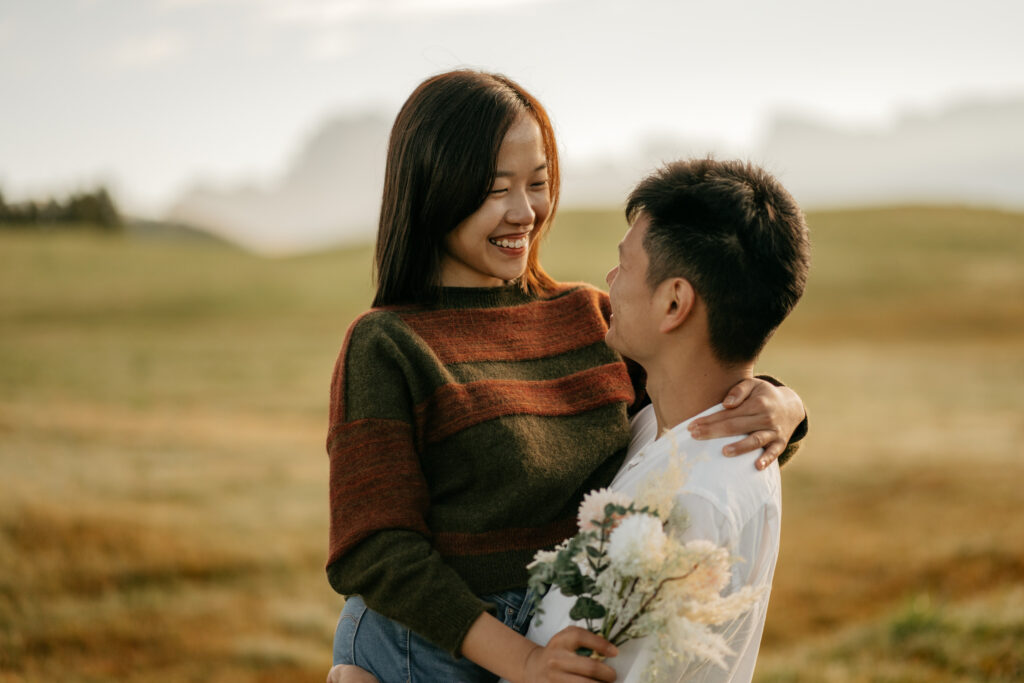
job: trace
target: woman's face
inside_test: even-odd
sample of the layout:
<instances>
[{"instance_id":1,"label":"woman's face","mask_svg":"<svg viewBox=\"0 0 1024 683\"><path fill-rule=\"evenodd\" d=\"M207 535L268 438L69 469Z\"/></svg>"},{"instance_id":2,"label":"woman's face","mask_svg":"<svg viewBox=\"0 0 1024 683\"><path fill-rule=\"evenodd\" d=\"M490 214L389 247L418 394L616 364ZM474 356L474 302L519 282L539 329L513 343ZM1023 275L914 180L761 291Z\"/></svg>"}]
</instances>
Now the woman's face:
<instances>
[{"instance_id":1,"label":"woman's face","mask_svg":"<svg viewBox=\"0 0 1024 683\"><path fill-rule=\"evenodd\" d=\"M521 115L508 130L499 149L496 176L488 196L477 210L457 225L445 238L445 251L441 265L441 285L452 287L485 287L498 286L522 276L527 266L527 258L536 230L545 222L550 210L550 198L545 150L539 126L530 115Z\"/></svg>"}]
</instances>

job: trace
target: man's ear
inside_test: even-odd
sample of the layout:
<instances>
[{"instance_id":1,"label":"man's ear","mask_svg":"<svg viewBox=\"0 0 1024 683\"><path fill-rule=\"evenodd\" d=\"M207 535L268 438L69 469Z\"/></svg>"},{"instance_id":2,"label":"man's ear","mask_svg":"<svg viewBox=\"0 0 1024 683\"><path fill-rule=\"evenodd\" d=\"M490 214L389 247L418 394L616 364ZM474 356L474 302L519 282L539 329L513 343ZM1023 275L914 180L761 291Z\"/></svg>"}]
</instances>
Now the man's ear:
<instances>
[{"instance_id":1,"label":"man's ear","mask_svg":"<svg viewBox=\"0 0 1024 683\"><path fill-rule=\"evenodd\" d=\"M662 312L661 321L659 325L659 332L666 333L673 331L684 323L692 312L696 298L695 290L688 280L676 277L668 280L659 285L659 302Z\"/></svg>"}]
</instances>

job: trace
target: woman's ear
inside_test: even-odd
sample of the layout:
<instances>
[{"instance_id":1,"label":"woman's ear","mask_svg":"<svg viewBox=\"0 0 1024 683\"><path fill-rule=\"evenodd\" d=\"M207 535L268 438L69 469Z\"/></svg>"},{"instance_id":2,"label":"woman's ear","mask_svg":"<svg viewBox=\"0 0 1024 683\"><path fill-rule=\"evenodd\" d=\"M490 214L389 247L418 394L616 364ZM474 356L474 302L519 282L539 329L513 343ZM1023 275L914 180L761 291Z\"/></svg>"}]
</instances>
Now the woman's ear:
<instances>
[{"instance_id":1,"label":"woman's ear","mask_svg":"<svg viewBox=\"0 0 1024 683\"><path fill-rule=\"evenodd\" d=\"M686 279L676 277L665 281L659 286L658 303L662 311L661 321L659 325L659 331L663 333L671 332L683 324L691 314L695 303L696 294L690 282Z\"/></svg>"}]
</instances>

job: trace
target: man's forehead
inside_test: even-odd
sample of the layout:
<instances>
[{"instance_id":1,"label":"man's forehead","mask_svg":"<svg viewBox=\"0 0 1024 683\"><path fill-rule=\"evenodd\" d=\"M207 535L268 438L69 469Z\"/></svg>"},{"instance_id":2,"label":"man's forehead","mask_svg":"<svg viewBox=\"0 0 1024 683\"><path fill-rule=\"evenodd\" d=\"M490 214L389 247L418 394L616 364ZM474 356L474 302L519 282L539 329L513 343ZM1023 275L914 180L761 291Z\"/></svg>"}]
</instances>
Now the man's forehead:
<instances>
[{"instance_id":1,"label":"man's forehead","mask_svg":"<svg viewBox=\"0 0 1024 683\"><path fill-rule=\"evenodd\" d=\"M643 236L647 229L649 222L649 217L646 213L641 211L635 215L629 225L627 231L619 243L619 249L620 253L633 250L642 240Z\"/></svg>"}]
</instances>

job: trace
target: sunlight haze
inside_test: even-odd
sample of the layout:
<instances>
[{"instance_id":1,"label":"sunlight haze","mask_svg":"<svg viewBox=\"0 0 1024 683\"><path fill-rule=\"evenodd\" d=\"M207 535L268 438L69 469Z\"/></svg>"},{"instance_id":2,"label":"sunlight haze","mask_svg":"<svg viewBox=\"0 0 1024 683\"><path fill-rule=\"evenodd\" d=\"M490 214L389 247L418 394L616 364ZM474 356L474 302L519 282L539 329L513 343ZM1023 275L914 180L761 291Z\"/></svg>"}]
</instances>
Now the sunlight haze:
<instances>
[{"instance_id":1,"label":"sunlight haze","mask_svg":"<svg viewBox=\"0 0 1024 683\"><path fill-rule=\"evenodd\" d=\"M285 3L262 0L55 0L31 3L2 0L0 12L0 190L9 198L62 192L105 183L127 212L160 217L196 188L263 188L281 183L303 146L334 118L375 116L388 123L412 88L428 75L463 65L506 73L536 94L554 119L566 167L584 168L609 159L633 176L659 159L648 156L632 165L614 162L673 140L679 149L746 154L759 146L778 117L799 119L838 129L883 133L902 118L932 114L973 100L1019 100L1024 94L1024 43L1018 36L1024 13L1021 3L986 0L969 5L902 0L841 5L800 0L705 3L644 0L629 3L574 0L300 0Z\"/></svg>"}]
</instances>

